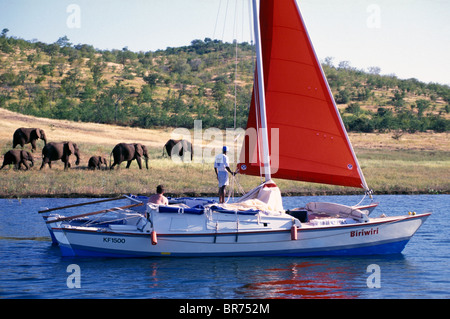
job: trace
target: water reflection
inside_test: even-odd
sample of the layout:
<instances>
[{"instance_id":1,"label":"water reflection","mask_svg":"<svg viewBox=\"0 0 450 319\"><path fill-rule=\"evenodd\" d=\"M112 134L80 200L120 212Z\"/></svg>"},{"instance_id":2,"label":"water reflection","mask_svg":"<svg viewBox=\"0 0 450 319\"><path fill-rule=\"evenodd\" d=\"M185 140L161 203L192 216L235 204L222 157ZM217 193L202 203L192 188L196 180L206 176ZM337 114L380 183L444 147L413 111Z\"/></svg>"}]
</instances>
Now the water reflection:
<instances>
[{"instance_id":1,"label":"water reflection","mask_svg":"<svg viewBox=\"0 0 450 319\"><path fill-rule=\"evenodd\" d=\"M246 298L263 298L290 299L294 298L303 299L313 299L317 298L324 299L337 299L341 298L350 299L357 298L359 294L352 285L354 284L357 275L350 270L339 267L333 267L331 264L322 262L307 262L297 262L285 264L284 267L268 268L264 270L265 274L254 277L254 282L243 285L242 292Z\"/></svg>"},{"instance_id":2,"label":"water reflection","mask_svg":"<svg viewBox=\"0 0 450 319\"><path fill-rule=\"evenodd\" d=\"M144 260L136 261L143 264L146 286L152 289L152 294L147 296L151 298L177 298L173 296L179 294L185 298L243 298L272 299L343 298L348 299L359 298L361 291L361 287L365 285L364 266L351 267L351 263L344 260L345 266L342 266L342 261L336 262L331 259L320 259L316 261L302 261L298 259L272 258L191 258Z\"/></svg>"}]
</instances>

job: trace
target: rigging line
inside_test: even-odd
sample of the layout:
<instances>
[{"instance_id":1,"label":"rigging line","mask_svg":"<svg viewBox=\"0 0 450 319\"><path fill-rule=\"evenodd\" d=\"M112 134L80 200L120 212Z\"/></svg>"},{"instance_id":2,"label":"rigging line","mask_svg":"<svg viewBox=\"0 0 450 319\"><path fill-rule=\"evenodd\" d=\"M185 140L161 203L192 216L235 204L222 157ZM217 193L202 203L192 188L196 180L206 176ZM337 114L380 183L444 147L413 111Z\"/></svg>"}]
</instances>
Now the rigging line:
<instances>
[{"instance_id":1,"label":"rigging line","mask_svg":"<svg viewBox=\"0 0 450 319\"><path fill-rule=\"evenodd\" d=\"M233 30L235 41L235 65L234 86L234 128L236 131L237 125L236 127L237 105L237 76L238 56L238 49L237 30L236 26L237 20L237 0L236 0L235 7L234 27Z\"/></svg>"},{"instance_id":2,"label":"rigging line","mask_svg":"<svg viewBox=\"0 0 450 319\"><path fill-rule=\"evenodd\" d=\"M222 42L224 42L224 35L225 29L227 18L228 10L229 0L227 0L225 14L224 23L222 33Z\"/></svg>"},{"instance_id":3,"label":"rigging line","mask_svg":"<svg viewBox=\"0 0 450 319\"><path fill-rule=\"evenodd\" d=\"M238 56L237 25L237 15L238 11L237 9L238 5L237 0L235 2L235 13L234 18L233 35L235 39L235 64L234 85L234 129L236 132L237 124L236 126L237 108L237 74ZM235 187L235 176L232 175L232 191L233 197L234 199ZM237 162L239 161L234 161L236 164L234 168L234 171L238 170L237 169ZM235 149L235 142L233 146ZM230 196L227 201L227 203L230 198ZM235 160L236 156L235 158L232 160ZM231 191L230 194L231 196Z\"/></svg>"},{"instance_id":4,"label":"rigging line","mask_svg":"<svg viewBox=\"0 0 450 319\"><path fill-rule=\"evenodd\" d=\"M253 89L254 94L255 108L256 117L255 121L256 125L256 135L257 145L256 145L258 154L259 164L260 162L259 168L261 183L263 178L261 163L263 163L261 150L262 144L261 146L260 130L259 111L259 107L258 84L258 77L255 76L254 81L254 91Z\"/></svg>"},{"instance_id":5,"label":"rigging line","mask_svg":"<svg viewBox=\"0 0 450 319\"><path fill-rule=\"evenodd\" d=\"M237 0L235 0L235 8L234 12L233 27L233 36L234 40L237 40Z\"/></svg>"},{"instance_id":6,"label":"rigging line","mask_svg":"<svg viewBox=\"0 0 450 319\"><path fill-rule=\"evenodd\" d=\"M245 2L243 1L241 1L242 6L241 11L241 19L242 17L241 26L241 33L242 41L244 41L244 21L245 23L244 14L244 6Z\"/></svg>"},{"instance_id":7,"label":"rigging line","mask_svg":"<svg viewBox=\"0 0 450 319\"><path fill-rule=\"evenodd\" d=\"M217 26L219 18L219 16L222 0L220 0L218 9L216 17L215 28L214 26L214 31L212 39L214 40L215 38Z\"/></svg>"},{"instance_id":8,"label":"rigging line","mask_svg":"<svg viewBox=\"0 0 450 319\"><path fill-rule=\"evenodd\" d=\"M355 205L353 207L359 206L364 200L366 198L367 194L366 192L363 197L360 202L359 202Z\"/></svg>"},{"instance_id":9,"label":"rigging line","mask_svg":"<svg viewBox=\"0 0 450 319\"><path fill-rule=\"evenodd\" d=\"M249 24L250 37L251 45L253 46L254 41L253 36L254 36L253 31L252 17L251 8L251 0L248 0L248 8L249 20L248 18ZM253 68L254 70L254 67Z\"/></svg>"}]
</instances>

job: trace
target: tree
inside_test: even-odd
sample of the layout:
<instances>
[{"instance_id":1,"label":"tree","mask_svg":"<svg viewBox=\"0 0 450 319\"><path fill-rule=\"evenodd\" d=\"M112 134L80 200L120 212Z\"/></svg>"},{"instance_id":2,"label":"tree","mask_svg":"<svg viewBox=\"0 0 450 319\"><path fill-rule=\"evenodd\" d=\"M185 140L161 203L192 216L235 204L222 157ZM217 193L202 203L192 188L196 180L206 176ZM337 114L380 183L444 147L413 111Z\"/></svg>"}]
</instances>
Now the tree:
<instances>
[{"instance_id":1,"label":"tree","mask_svg":"<svg viewBox=\"0 0 450 319\"><path fill-rule=\"evenodd\" d=\"M152 101L152 90L149 85L143 85L140 93L137 100L139 104L143 103L147 103Z\"/></svg>"},{"instance_id":2,"label":"tree","mask_svg":"<svg viewBox=\"0 0 450 319\"><path fill-rule=\"evenodd\" d=\"M217 80L214 85L213 90L212 88L213 94L213 96L216 102L219 102L223 100L226 94L226 86L224 82L220 80Z\"/></svg>"},{"instance_id":3,"label":"tree","mask_svg":"<svg viewBox=\"0 0 450 319\"><path fill-rule=\"evenodd\" d=\"M360 132L370 133L374 131L374 126L371 120L367 117L363 115L350 115L352 116L347 116L343 118L345 124L349 131L353 131Z\"/></svg>"},{"instance_id":4,"label":"tree","mask_svg":"<svg viewBox=\"0 0 450 319\"><path fill-rule=\"evenodd\" d=\"M324 59L324 64L329 67L331 68L335 67L333 65L333 63L334 58L333 57L329 57L329 56Z\"/></svg>"},{"instance_id":5,"label":"tree","mask_svg":"<svg viewBox=\"0 0 450 319\"><path fill-rule=\"evenodd\" d=\"M418 110L418 116L421 117L423 116L423 112L431 105L431 102L428 100L420 99L416 101L416 105Z\"/></svg>"},{"instance_id":6,"label":"tree","mask_svg":"<svg viewBox=\"0 0 450 319\"><path fill-rule=\"evenodd\" d=\"M346 112L351 113L357 115L361 113L361 108L359 104L357 103L352 103L348 105L345 110Z\"/></svg>"},{"instance_id":7,"label":"tree","mask_svg":"<svg viewBox=\"0 0 450 319\"><path fill-rule=\"evenodd\" d=\"M55 43L56 44L60 47L62 48L67 47L69 47L73 44L71 43L70 43L68 38L65 34L65 36L59 38Z\"/></svg>"},{"instance_id":8,"label":"tree","mask_svg":"<svg viewBox=\"0 0 450 319\"><path fill-rule=\"evenodd\" d=\"M114 122L116 122L117 123L119 108L121 102L126 98L127 88L118 81L116 81L116 83L114 87L110 88L109 92L109 96L113 102L114 106Z\"/></svg>"},{"instance_id":9,"label":"tree","mask_svg":"<svg viewBox=\"0 0 450 319\"><path fill-rule=\"evenodd\" d=\"M341 61L340 63L339 61L338 69L342 69L346 70L351 68L350 63L349 61Z\"/></svg>"},{"instance_id":10,"label":"tree","mask_svg":"<svg viewBox=\"0 0 450 319\"><path fill-rule=\"evenodd\" d=\"M351 96L351 92L346 88L342 90L339 90L338 94L336 94L335 99L336 103L341 104L346 104L350 102Z\"/></svg>"},{"instance_id":11,"label":"tree","mask_svg":"<svg viewBox=\"0 0 450 319\"><path fill-rule=\"evenodd\" d=\"M100 81L103 74L103 71L105 67L101 62L97 61L91 68L92 76L94 83L98 86Z\"/></svg>"},{"instance_id":12,"label":"tree","mask_svg":"<svg viewBox=\"0 0 450 319\"><path fill-rule=\"evenodd\" d=\"M405 96L405 92L403 91L395 90L394 92L394 96L392 99L392 104L397 107L401 107L404 106L405 101L403 99Z\"/></svg>"},{"instance_id":13,"label":"tree","mask_svg":"<svg viewBox=\"0 0 450 319\"><path fill-rule=\"evenodd\" d=\"M122 64L125 65L128 60L133 60L137 57L135 53L129 50L128 51L128 47L125 47L121 50L123 51L117 51L117 61Z\"/></svg>"},{"instance_id":14,"label":"tree","mask_svg":"<svg viewBox=\"0 0 450 319\"><path fill-rule=\"evenodd\" d=\"M372 66L373 67L369 67L368 70L370 74L375 75L379 75L381 71L381 68L380 67Z\"/></svg>"},{"instance_id":15,"label":"tree","mask_svg":"<svg viewBox=\"0 0 450 319\"><path fill-rule=\"evenodd\" d=\"M143 79L153 91L154 87L155 89L158 79L158 74L156 73L151 73L148 75L143 77Z\"/></svg>"},{"instance_id":16,"label":"tree","mask_svg":"<svg viewBox=\"0 0 450 319\"><path fill-rule=\"evenodd\" d=\"M1 33L1 37L4 38L6 38L7 34L9 31L9 29L8 28L4 28Z\"/></svg>"}]
</instances>

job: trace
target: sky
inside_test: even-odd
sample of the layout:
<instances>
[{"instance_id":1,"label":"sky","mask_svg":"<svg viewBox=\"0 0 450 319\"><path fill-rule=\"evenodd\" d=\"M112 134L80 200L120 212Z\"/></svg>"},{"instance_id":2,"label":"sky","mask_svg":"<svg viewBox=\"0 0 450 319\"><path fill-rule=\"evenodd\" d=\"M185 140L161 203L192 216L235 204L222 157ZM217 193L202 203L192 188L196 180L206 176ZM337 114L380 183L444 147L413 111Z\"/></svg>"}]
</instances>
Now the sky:
<instances>
[{"instance_id":1,"label":"sky","mask_svg":"<svg viewBox=\"0 0 450 319\"><path fill-rule=\"evenodd\" d=\"M236 38L238 42L251 41L249 0L22 0L0 0L0 30L9 29L8 36L51 43L66 35L72 44L89 44L98 49L121 49L125 47L132 51L150 51L188 45L195 39L211 38L231 42ZM332 57L335 65L342 61L348 61L352 67L365 70L371 67L379 67L382 74L394 74L401 79L414 78L424 82L433 82L450 85L450 0L297 0L300 9L318 57L322 61L327 57Z\"/></svg>"}]
</instances>

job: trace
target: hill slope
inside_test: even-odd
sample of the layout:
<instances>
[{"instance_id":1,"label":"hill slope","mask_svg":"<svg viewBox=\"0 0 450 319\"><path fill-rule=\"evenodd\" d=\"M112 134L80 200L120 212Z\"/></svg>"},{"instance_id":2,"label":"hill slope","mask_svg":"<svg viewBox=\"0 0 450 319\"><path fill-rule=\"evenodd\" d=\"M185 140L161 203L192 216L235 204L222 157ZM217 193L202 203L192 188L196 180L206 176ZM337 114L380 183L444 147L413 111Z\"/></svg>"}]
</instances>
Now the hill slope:
<instances>
[{"instance_id":1,"label":"hill slope","mask_svg":"<svg viewBox=\"0 0 450 319\"><path fill-rule=\"evenodd\" d=\"M166 126L192 128L194 119L201 119L204 127L233 128L236 95L237 127L245 127L250 99L254 66L252 46L243 42L237 46L237 65L235 61L236 45L209 39L192 41L190 46L150 52L132 52L127 49L107 51L99 51L88 45L71 45L65 36L52 45L1 36L0 41L0 106L20 113L43 117L148 128ZM348 130L364 132L383 131L396 129L410 132L431 130L442 132L450 130L450 88L444 85L423 83L415 79L401 80L394 76L381 76L379 68L373 67L368 72L352 68L347 60L334 65L331 58L327 58L323 67L331 88Z\"/></svg>"}]
</instances>

